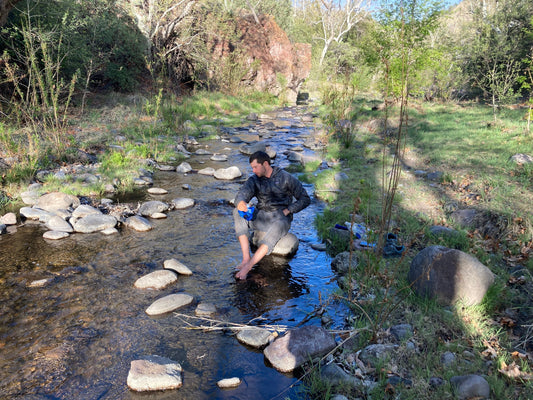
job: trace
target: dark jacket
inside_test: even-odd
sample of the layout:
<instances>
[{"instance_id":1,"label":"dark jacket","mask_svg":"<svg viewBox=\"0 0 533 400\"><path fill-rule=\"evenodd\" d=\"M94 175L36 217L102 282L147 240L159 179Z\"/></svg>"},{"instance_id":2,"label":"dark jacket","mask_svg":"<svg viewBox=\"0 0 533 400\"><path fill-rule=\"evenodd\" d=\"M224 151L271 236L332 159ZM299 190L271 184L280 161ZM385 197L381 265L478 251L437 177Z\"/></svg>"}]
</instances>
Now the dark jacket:
<instances>
[{"instance_id":1,"label":"dark jacket","mask_svg":"<svg viewBox=\"0 0 533 400\"><path fill-rule=\"evenodd\" d=\"M248 203L254 196L259 201L257 206L259 210L270 211L281 210L287 208L292 213L296 213L307 207L310 203L310 198L298 179L284 170L278 167L273 167L273 171L270 178L263 177L259 178L255 175L250 176L237 193L235 200L235 205L242 201ZM293 203L293 197L297 200Z\"/></svg>"}]
</instances>

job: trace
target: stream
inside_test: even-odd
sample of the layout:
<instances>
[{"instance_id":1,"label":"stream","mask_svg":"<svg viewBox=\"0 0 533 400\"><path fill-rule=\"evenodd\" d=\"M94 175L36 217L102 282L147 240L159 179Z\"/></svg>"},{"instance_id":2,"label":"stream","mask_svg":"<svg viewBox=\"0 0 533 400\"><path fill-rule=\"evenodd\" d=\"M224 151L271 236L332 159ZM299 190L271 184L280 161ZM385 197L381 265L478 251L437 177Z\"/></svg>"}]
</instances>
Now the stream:
<instances>
[{"instance_id":1,"label":"stream","mask_svg":"<svg viewBox=\"0 0 533 400\"><path fill-rule=\"evenodd\" d=\"M240 263L240 248L234 234L231 201L242 183L251 173L248 157L239 151L239 145L218 139L199 143L210 152L228 154L228 162L213 162L208 156L193 155L188 161L195 170L207 167L225 168L235 164L243 173L243 178L233 181L223 181L199 174L156 171L153 186L167 189L169 194L156 196L140 191L135 199L140 202L155 199L167 202L179 197L195 198L196 204L190 209L169 211L166 219L151 221L155 228L148 232L139 232L126 228L111 236L77 233L58 241L43 240L44 226L28 223L17 227L16 232L0 237L0 399L139 399L146 400L183 399L281 399L297 397L299 387L297 374L281 374L270 366L261 352L239 343L231 332L186 329L186 323L174 313L152 318L144 312L154 300L169 294L183 292L194 296L194 303L177 311L192 316L198 302L212 303L218 308L214 319L250 325L266 324L295 327L325 299L338 288L327 253L314 250L311 244L320 242L313 224L314 217L325 207L314 195L312 185L304 185L313 200L309 207L295 215L291 230L301 240L298 252L290 259L268 256L253 271L244 283L234 280L235 266ZM146 355L158 355L177 361L183 368L183 385L180 389L147 393L134 393L126 385L130 362ZM315 128L300 121L301 108L293 107L274 114L276 127L266 141L278 153L273 165L284 167L290 164L283 152L306 139ZM179 260L193 271L193 276L180 276L176 283L160 291L139 290L132 286L138 278L163 267L163 262L171 257ZM217 388L216 381L232 377L242 378L241 386L231 390ZM256 132L247 125L236 129L234 134L248 141L258 140ZM29 283L43 279L51 279L42 287L31 287ZM334 327L343 323L332 314ZM320 324L320 318L313 318L307 324ZM190 190L183 189L184 184L190 184Z\"/></svg>"}]
</instances>

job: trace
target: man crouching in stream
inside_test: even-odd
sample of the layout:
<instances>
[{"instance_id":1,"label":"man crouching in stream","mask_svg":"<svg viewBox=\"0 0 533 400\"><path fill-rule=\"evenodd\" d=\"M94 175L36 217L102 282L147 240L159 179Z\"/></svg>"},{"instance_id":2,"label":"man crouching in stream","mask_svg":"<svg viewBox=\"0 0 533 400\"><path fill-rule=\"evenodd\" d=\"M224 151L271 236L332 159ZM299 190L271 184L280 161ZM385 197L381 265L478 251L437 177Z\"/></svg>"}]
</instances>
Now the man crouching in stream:
<instances>
[{"instance_id":1,"label":"man crouching in stream","mask_svg":"<svg viewBox=\"0 0 533 400\"><path fill-rule=\"evenodd\" d=\"M235 277L242 280L246 279L248 273L263 257L271 253L277 242L288 233L294 214L306 208L310 203L309 196L298 179L289 173L278 167L272 167L270 157L265 152L259 151L252 154L249 159L253 173L243 185L238 192L235 199L236 208L234 212L235 231L241 247L243 258ZM249 239L251 230L264 233L258 243L258 247L255 253L251 256ZM254 197L258 198L257 209L249 208L248 204Z\"/></svg>"}]
</instances>

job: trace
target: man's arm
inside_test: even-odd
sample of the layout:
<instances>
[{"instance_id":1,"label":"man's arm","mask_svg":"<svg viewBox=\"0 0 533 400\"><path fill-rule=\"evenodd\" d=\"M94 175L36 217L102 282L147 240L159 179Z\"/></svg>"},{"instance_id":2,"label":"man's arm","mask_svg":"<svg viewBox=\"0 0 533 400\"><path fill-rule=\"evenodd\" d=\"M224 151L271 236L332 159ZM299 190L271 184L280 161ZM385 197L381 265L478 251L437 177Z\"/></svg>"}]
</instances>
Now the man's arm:
<instances>
[{"instance_id":1,"label":"man's arm","mask_svg":"<svg viewBox=\"0 0 533 400\"><path fill-rule=\"evenodd\" d=\"M311 202L310 198L302 184L297 178L289 174L287 174L291 177L289 181L289 189L296 201L290 204L287 208L290 213L296 213L306 208Z\"/></svg>"},{"instance_id":2,"label":"man's arm","mask_svg":"<svg viewBox=\"0 0 533 400\"><path fill-rule=\"evenodd\" d=\"M234 201L235 205L238 210L246 212L247 210L247 204L255 195L255 186L253 180L253 175L243 184L237 193Z\"/></svg>"}]
</instances>

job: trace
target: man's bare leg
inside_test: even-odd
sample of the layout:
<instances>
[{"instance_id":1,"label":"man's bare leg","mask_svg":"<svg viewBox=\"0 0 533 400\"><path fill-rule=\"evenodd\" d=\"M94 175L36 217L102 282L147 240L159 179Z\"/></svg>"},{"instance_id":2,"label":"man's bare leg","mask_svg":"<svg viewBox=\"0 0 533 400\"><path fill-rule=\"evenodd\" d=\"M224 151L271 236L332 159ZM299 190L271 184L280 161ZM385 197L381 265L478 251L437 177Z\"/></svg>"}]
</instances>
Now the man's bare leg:
<instances>
[{"instance_id":1,"label":"man's bare leg","mask_svg":"<svg viewBox=\"0 0 533 400\"><path fill-rule=\"evenodd\" d=\"M246 279L248 273L253 267L255 265L268 253L268 247L266 244L262 244L257 250L253 256L248 261L244 262L239 266L239 270L236 274L235 277L242 280ZM240 236L239 239L240 242Z\"/></svg>"},{"instance_id":2,"label":"man's bare leg","mask_svg":"<svg viewBox=\"0 0 533 400\"><path fill-rule=\"evenodd\" d=\"M250 253L250 249L249 238L245 235L239 235L238 238L240 245L242 253L242 261L237 267L239 270L246 264L250 261L251 257Z\"/></svg>"}]
</instances>

